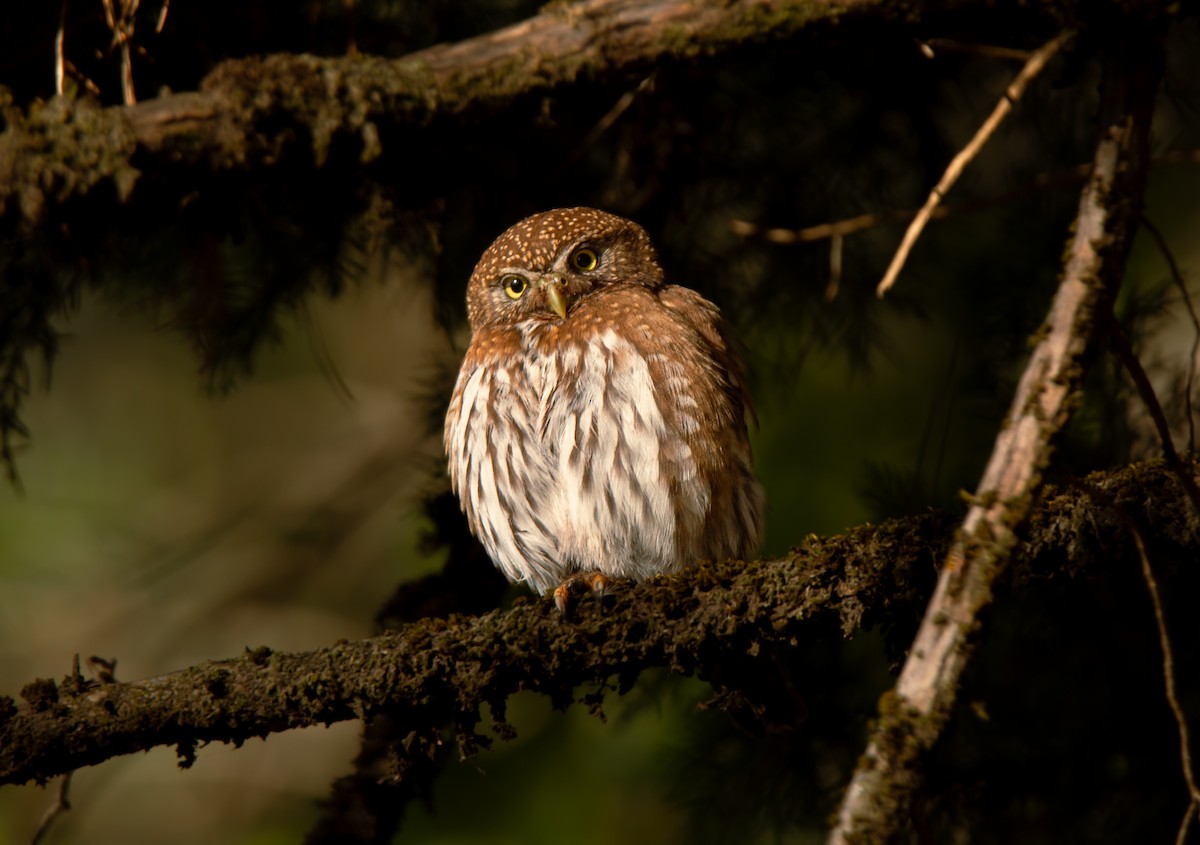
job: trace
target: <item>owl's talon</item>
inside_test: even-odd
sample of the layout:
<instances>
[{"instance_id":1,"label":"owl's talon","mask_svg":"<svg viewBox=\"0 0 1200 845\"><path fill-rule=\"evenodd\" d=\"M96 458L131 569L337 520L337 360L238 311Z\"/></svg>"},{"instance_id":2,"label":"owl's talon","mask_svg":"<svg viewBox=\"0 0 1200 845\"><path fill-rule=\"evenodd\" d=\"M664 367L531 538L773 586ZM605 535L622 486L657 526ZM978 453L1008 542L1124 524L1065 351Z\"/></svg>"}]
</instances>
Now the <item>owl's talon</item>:
<instances>
[{"instance_id":1,"label":"owl's talon","mask_svg":"<svg viewBox=\"0 0 1200 845\"><path fill-rule=\"evenodd\" d=\"M603 600L609 593L610 580L604 573L598 572L582 573L576 572L569 576L553 590L554 603L559 612L565 615L571 603L571 594L573 590L582 591L584 584L588 587L596 602L602 606Z\"/></svg>"},{"instance_id":2,"label":"owl's talon","mask_svg":"<svg viewBox=\"0 0 1200 845\"><path fill-rule=\"evenodd\" d=\"M553 590L553 596L555 605L560 614L565 615L568 608L571 579L567 579Z\"/></svg>"},{"instance_id":3,"label":"owl's talon","mask_svg":"<svg viewBox=\"0 0 1200 845\"><path fill-rule=\"evenodd\" d=\"M601 603L608 592L609 580L605 574L598 572L591 574L588 579L592 592L598 603Z\"/></svg>"}]
</instances>

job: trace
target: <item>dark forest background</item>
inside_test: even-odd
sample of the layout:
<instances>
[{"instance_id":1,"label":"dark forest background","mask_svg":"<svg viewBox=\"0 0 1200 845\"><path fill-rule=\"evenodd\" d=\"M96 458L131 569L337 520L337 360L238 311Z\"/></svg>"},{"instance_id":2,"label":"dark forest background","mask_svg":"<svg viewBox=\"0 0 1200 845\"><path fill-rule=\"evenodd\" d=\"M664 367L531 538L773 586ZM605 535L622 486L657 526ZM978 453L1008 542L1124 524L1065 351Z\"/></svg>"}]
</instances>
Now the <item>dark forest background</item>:
<instances>
[{"instance_id":1,"label":"dark forest background","mask_svg":"<svg viewBox=\"0 0 1200 845\"><path fill-rule=\"evenodd\" d=\"M499 107L379 129L380 155L364 160L362 139L338 134L322 157L302 138L269 163L148 169L124 203L109 185L51 208L31 229L8 207L0 236L0 314L43 285L68 294L42 303L57 335L26 346L35 388L21 405L15 481L0 488L0 693L14 694L28 679L65 675L75 654L117 657L120 680L148 677L257 646L299 651L359 637L427 609L478 611L513 601L476 557L453 572L465 595L392 594L464 555L440 450L441 415L466 341L464 286L475 260L497 234L529 212L589 204L637 219L656 241L669 280L696 288L721 306L741 335L759 409L754 445L769 503L765 557L865 522L962 507L962 491L973 491L1058 278L1085 166L1094 153L1099 53L1112 23L1080 6L960 3L907 14L899 5L777 39L536 91ZM750 722L715 707L702 680L650 673L625 697L608 696L603 719L523 693L508 708L519 737L441 774L428 797L409 806L397 842L820 842L901 655L890 638L871 630L846 641L833 633L777 655L798 703L790 724ZM918 842L1171 842L1187 804L1152 610L1137 571L1099 581L1067 580L999 598L949 732L936 749L909 833ZM74 775L71 808L44 842L300 842L321 815L321 800L357 750L359 725L346 723L201 750L194 768L179 772L170 748L116 760ZM276 53L400 57L434 44L468 39L539 13L539 2L181 2L140 5L130 66L138 100L197 89L223 60ZM121 104L121 56L101 2L17 3L0 18L0 79L7 126L33 111ZM1169 26L1144 210L1192 291L1200 247L1200 26L1185 3ZM830 241L780 245L735 224L796 229L864 214L916 208L1032 51L1069 24L1081 33L1044 71L948 198L951 215L930 224L891 294L874 293L904 224L881 224L845 237L836 292L830 292ZM1197 334L1162 249L1148 228L1138 234L1115 312L1164 401L1180 450L1194 447L1188 379ZM1061 480L1159 455L1147 413L1113 354L1101 348L1053 468ZM1164 587L1185 711L1198 712L1195 584L1185 575ZM0 789L0 845L30 841L54 787ZM66 100L55 100L55 38L63 30Z\"/></svg>"}]
</instances>

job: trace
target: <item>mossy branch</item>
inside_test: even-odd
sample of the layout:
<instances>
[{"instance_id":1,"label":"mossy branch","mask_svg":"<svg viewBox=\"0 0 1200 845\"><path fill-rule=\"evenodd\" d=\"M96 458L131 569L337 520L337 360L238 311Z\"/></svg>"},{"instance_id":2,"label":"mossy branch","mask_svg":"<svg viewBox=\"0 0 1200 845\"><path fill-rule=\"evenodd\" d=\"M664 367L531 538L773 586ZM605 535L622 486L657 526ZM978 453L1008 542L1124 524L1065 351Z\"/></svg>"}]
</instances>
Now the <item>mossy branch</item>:
<instances>
[{"instance_id":1,"label":"mossy branch","mask_svg":"<svg viewBox=\"0 0 1200 845\"><path fill-rule=\"evenodd\" d=\"M60 683L41 679L24 687L21 704L0 696L0 784L47 780L66 771L157 746L178 746L182 766L193 762L199 744L215 741L236 743L280 731L385 713L415 740L402 754L434 754L425 739L453 726L464 754L486 739L475 732L485 704L501 737L512 733L503 720L505 700L519 690L546 693L558 707L573 702L577 686L618 678L618 689L627 689L645 669L661 667L683 674L723 678L755 647L784 646L796 639L848 635L866 627L882 626L907 639L934 584L932 561L944 554L952 535L953 519L931 513L824 539L813 537L781 560L703 565L674 577L661 577L619 592L602 611L586 600L566 619L548 601L527 602L488 615L419 621L394 633L305 653L278 653L262 647L240 656L137 682L101 684L70 676ZM1016 548L1015 583L1026 590L1047 579L1111 573L1137 566L1137 557L1122 521L1110 506L1098 506L1083 493L1069 491L1048 495L1036 511L1026 540ZM1173 473L1154 462L1092 477L1089 484L1106 490L1116 506L1136 518L1152 520L1162 545L1187 551L1180 559L1193 559L1200 548L1200 531Z\"/></svg>"},{"instance_id":2,"label":"mossy branch","mask_svg":"<svg viewBox=\"0 0 1200 845\"><path fill-rule=\"evenodd\" d=\"M24 115L10 106L4 115L8 127L0 135L0 217L19 212L25 226L38 225L47 206L90 191L100 182L112 182L121 198L128 196L140 170L200 165L207 171L272 165L289 149L309 142L316 163L324 161L335 136L358 137L360 159L368 162L381 154L380 125L421 128L437 117L481 116L499 111L520 96L588 79L648 70L663 61L701 58L746 43L785 38L817 22L840 22L852 14L882 8L885 0L784 0L767 4L751 0L699 3L682 0L587 0L549 4L541 14L515 25L451 45L441 45L395 59L361 56L334 58L286 54L225 61L207 77L200 91L168 95L134 105L97 109L83 100L73 105L59 98Z\"/></svg>"}]
</instances>

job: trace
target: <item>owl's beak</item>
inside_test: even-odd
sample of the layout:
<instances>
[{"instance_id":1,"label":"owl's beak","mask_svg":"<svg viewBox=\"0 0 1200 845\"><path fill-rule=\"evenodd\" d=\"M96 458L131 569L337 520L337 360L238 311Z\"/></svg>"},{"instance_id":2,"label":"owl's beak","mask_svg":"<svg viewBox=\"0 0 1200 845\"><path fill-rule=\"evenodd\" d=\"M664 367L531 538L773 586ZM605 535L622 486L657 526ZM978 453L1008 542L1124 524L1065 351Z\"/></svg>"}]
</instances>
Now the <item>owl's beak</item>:
<instances>
[{"instance_id":1,"label":"owl's beak","mask_svg":"<svg viewBox=\"0 0 1200 845\"><path fill-rule=\"evenodd\" d=\"M540 285L545 292L547 302L552 310L561 318L565 318L567 310L563 290L566 280L555 276L547 276L540 279Z\"/></svg>"}]
</instances>

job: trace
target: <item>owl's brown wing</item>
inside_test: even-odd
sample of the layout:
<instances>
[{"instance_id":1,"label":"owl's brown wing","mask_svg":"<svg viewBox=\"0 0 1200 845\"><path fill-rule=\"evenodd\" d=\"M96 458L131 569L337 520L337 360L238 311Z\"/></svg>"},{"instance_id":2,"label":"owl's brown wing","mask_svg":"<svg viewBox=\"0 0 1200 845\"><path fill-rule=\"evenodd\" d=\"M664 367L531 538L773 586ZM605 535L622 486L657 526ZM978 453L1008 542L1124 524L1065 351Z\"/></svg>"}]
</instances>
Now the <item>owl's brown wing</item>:
<instances>
[{"instance_id":1,"label":"owl's brown wing","mask_svg":"<svg viewBox=\"0 0 1200 845\"><path fill-rule=\"evenodd\" d=\"M673 285L654 289L639 287L621 287L600 298L614 325L640 353L647 364L654 386L654 396L665 423L661 467L676 504L678 556L681 561L748 556L759 546L763 525L763 492L754 475L747 425L754 412L744 369L733 346L732 333L717 307L694 291ZM686 448L676 449L669 440L679 438Z\"/></svg>"},{"instance_id":2,"label":"owl's brown wing","mask_svg":"<svg viewBox=\"0 0 1200 845\"><path fill-rule=\"evenodd\" d=\"M745 419L757 426L758 418L751 394L745 368L737 351L737 342L730 326L721 313L719 308L695 291L688 288L674 285L666 285L659 289L658 296L663 305L683 318L700 337L713 361L726 376L731 400L741 409Z\"/></svg>"}]
</instances>

